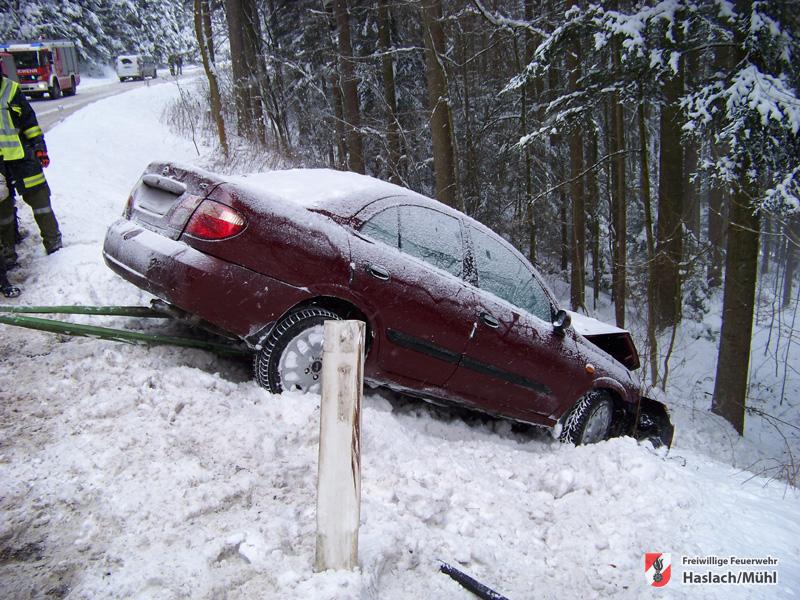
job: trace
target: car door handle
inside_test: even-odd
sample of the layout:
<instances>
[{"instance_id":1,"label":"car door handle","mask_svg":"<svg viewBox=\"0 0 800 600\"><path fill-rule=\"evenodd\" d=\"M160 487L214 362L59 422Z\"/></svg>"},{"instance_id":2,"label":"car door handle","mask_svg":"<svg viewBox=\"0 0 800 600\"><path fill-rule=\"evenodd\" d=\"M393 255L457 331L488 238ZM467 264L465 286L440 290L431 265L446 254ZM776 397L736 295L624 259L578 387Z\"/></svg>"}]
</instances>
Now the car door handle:
<instances>
[{"instance_id":1,"label":"car door handle","mask_svg":"<svg viewBox=\"0 0 800 600\"><path fill-rule=\"evenodd\" d=\"M369 274L378 279L384 281L389 280L390 274L388 270L381 265L373 264L367 264L367 270Z\"/></svg>"},{"instance_id":2,"label":"car door handle","mask_svg":"<svg viewBox=\"0 0 800 600\"><path fill-rule=\"evenodd\" d=\"M498 328L500 324L496 318L489 314L484 312L480 314L480 318L483 323L488 326L492 328Z\"/></svg>"}]
</instances>

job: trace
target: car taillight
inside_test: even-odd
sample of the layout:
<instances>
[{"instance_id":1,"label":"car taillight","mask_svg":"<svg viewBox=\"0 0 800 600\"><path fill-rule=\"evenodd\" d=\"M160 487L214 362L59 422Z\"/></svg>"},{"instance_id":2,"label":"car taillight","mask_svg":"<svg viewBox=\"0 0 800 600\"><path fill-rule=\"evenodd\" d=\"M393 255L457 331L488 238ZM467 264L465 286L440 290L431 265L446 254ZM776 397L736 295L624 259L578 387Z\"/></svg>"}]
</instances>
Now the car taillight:
<instances>
[{"instance_id":1,"label":"car taillight","mask_svg":"<svg viewBox=\"0 0 800 600\"><path fill-rule=\"evenodd\" d=\"M198 206L185 229L185 233L197 238L207 240L219 240L233 236L241 232L245 226L245 221L241 214L226 205L206 199Z\"/></svg>"}]
</instances>

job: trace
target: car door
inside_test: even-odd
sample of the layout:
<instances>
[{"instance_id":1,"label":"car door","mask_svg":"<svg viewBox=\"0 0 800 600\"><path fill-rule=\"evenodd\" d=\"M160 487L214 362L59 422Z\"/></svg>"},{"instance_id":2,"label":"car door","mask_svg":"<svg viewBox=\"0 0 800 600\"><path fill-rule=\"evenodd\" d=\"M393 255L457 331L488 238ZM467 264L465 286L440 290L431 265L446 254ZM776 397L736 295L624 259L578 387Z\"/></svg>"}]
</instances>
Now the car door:
<instances>
[{"instance_id":1,"label":"car door","mask_svg":"<svg viewBox=\"0 0 800 600\"><path fill-rule=\"evenodd\" d=\"M375 371L372 376L438 396L441 387L455 370L468 339L472 323L469 316L474 295L461 278L464 268L464 248L460 220L453 216L424 206L392 204L384 207L368 218L351 242L353 276L351 284L352 289L372 311L370 317L377 340L377 356L368 360Z\"/></svg>"},{"instance_id":2,"label":"car door","mask_svg":"<svg viewBox=\"0 0 800 600\"><path fill-rule=\"evenodd\" d=\"M528 421L549 422L548 418L559 406L558 398L569 393L575 373L575 340L569 335L563 336L555 332L551 323L553 307L550 297L528 264L504 243L495 236L470 225L468 229L471 238L478 288L475 294L472 335L457 370L445 386L450 392L463 396L484 409Z\"/></svg>"}]
</instances>

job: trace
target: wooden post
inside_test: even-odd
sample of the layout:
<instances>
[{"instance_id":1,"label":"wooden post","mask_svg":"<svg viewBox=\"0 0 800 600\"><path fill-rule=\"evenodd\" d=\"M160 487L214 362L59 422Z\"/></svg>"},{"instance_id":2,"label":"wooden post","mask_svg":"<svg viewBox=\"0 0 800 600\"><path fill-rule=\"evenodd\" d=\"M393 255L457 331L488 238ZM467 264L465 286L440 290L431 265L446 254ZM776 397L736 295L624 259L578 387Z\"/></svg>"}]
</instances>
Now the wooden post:
<instances>
[{"instance_id":1,"label":"wooden post","mask_svg":"<svg viewBox=\"0 0 800 600\"><path fill-rule=\"evenodd\" d=\"M324 331L317 501L317 525L315 571L319 572L330 569L353 569L358 566L358 532L360 517L360 412L363 389L363 373L365 324L360 321L326 321Z\"/></svg>"}]
</instances>

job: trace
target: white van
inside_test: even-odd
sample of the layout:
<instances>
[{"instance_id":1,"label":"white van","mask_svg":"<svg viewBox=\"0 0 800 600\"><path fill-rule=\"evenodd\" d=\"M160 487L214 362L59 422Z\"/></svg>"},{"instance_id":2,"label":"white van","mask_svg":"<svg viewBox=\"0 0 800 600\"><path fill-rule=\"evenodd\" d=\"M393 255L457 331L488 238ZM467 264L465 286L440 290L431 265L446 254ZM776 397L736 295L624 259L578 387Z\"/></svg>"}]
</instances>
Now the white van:
<instances>
[{"instance_id":1,"label":"white van","mask_svg":"<svg viewBox=\"0 0 800 600\"><path fill-rule=\"evenodd\" d=\"M127 55L119 56L116 61L116 72L121 82L127 79L134 79L142 80L148 77L153 78L157 78L157 72L155 63L152 57L136 54L134 55Z\"/></svg>"}]
</instances>

